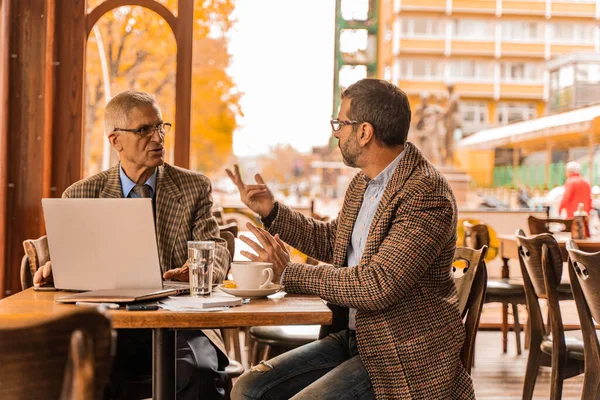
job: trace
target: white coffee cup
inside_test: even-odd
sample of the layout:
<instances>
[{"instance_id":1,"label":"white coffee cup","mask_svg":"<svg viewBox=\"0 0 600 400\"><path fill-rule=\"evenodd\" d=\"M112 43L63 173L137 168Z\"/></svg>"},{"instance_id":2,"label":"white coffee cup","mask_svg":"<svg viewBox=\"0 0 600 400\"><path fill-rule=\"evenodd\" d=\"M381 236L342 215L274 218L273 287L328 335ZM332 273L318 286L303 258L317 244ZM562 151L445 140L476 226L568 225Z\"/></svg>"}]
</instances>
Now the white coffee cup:
<instances>
[{"instance_id":1,"label":"white coffee cup","mask_svg":"<svg viewBox=\"0 0 600 400\"><path fill-rule=\"evenodd\" d=\"M272 267L272 263L262 262L231 262L231 271L237 288L242 289L264 289L270 287L272 284L273 272ZM268 274L268 277L265 279Z\"/></svg>"}]
</instances>

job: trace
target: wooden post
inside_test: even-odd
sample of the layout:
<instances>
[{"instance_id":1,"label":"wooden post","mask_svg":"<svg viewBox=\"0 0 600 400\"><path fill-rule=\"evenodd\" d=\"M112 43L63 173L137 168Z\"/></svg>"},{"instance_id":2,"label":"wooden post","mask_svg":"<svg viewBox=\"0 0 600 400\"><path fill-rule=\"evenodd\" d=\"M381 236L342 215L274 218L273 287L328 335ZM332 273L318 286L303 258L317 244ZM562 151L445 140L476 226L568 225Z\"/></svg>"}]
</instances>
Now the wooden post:
<instances>
[{"instance_id":1,"label":"wooden post","mask_svg":"<svg viewBox=\"0 0 600 400\"><path fill-rule=\"evenodd\" d=\"M175 136L174 145L174 164L180 167L189 168L190 152L191 112L191 89L193 46L194 4L194 0L179 0L176 35L177 45L176 92Z\"/></svg>"},{"instance_id":2,"label":"wooden post","mask_svg":"<svg viewBox=\"0 0 600 400\"><path fill-rule=\"evenodd\" d=\"M54 76L51 60L54 53L54 20L55 0L40 1L36 0L13 0L10 21L10 47L9 120L7 154L7 205L6 228L8 234L5 238L4 294L8 295L21 289L19 269L23 252L22 241L28 238L37 238L44 233L44 225L41 198L50 195L51 136Z\"/></svg>"},{"instance_id":3,"label":"wooden post","mask_svg":"<svg viewBox=\"0 0 600 400\"><path fill-rule=\"evenodd\" d=\"M4 295L6 287L5 276L5 249L7 234L6 236L7 192L7 171L8 167L7 152L8 141L9 97L9 60L10 54L9 50L10 44L10 0L0 0L0 299Z\"/></svg>"}]
</instances>

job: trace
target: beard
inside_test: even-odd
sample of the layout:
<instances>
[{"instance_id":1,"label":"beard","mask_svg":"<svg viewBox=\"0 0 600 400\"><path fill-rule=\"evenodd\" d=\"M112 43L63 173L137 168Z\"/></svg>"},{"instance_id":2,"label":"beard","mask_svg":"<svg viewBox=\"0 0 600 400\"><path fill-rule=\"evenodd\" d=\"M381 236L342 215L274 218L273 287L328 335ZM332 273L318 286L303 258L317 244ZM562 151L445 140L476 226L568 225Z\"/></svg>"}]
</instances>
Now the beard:
<instances>
[{"instance_id":1,"label":"beard","mask_svg":"<svg viewBox=\"0 0 600 400\"><path fill-rule=\"evenodd\" d=\"M357 168L357 161L361 151L357 141L356 132L353 132L349 137L347 141L342 146L340 141L340 149L343 159L344 164L350 167Z\"/></svg>"}]
</instances>

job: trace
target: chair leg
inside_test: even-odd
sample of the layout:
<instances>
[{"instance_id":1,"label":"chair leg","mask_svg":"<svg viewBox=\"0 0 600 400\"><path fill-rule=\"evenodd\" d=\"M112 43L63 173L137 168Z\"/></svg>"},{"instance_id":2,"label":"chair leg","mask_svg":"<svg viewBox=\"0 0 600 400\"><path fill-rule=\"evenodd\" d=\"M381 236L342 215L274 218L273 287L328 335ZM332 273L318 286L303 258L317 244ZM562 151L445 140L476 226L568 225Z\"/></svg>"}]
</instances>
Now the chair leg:
<instances>
[{"instance_id":1,"label":"chair leg","mask_svg":"<svg viewBox=\"0 0 600 400\"><path fill-rule=\"evenodd\" d=\"M239 328L234 328L232 330L234 353L235 360L241 363L242 361L241 351L240 336L240 332Z\"/></svg>"},{"instance_id":2,"label":"chair leg","mask_svg":"<svg viewBox=\"0 0 600 400\"><path fill-rule=\"evenodd\" d=\"M527 363L522 400L531 400L533 396L534 389L541 360L542 354L540 347L540 342L531 345Z\"/></svg>"},{"instance_id":3,"label":"chair leg","mask_svg":"<svg viewBox=\"0 0 600 400\"><path fill-rule=\"evenodd\" d=\"M267 344L268 345L265 345L263 353L261 360L267 361L270 357L271 351L271 346Z\"/></svg>"},{"instance_id":4,"label":"chair leg","mask_svg":"<svg viewBox=\"0 0 600 400\"><path fill-rule=\"evenodd\" d=\"M552 359L551 385L551 389L550 400L561 400L562 398L563 385L567 358L566 353L559 357L555 354L553 354Z\"/></svg>"},{"instance_id":5,"label":"chair leg","mask_svg":"<svg viewBox=\"0 0 600 400\"><path fill-rule=\"evenodd\" d=\"M250 360L250 365L251 367L257 365L259 361L260 355L260 350L261 352L260 346L258 341L254 341L252 348Z\"/></svg>"},{"instance_id":6,"label":"chair leg","mask_svg":"<svg viewBox=\"0 0 600 400\"><path fill-rule=\"evenodd\" d=\"M513 315L514 323L514 331L516 338L517 355L521 355L521 344L520 335L521 331L519 317L518 312L518 308L516 304L512 304Z\"/></svg>"},{"instance_id":7,"label":"chair leg","mask_svg":"<svg viewBox=\"0 0 600 400\"><path fill-rule=\"evenodd\" d=\"M506 303L502 303L502 324L501 328L502 332L502 343L503 353L507 353L507 349L508 323L508 304Z\"/></svg>"},{"instance_id":8,"label":"chair leg","mask_svg":"<svg viewBox=\"0 0 600 400\"><path fill-rule=\"evenodd\" d=\"M528 315L527 321L525 327L525 338L524 349L529 349L530 347L531 326L529 317Z\"/></svg>"}]
</instances>

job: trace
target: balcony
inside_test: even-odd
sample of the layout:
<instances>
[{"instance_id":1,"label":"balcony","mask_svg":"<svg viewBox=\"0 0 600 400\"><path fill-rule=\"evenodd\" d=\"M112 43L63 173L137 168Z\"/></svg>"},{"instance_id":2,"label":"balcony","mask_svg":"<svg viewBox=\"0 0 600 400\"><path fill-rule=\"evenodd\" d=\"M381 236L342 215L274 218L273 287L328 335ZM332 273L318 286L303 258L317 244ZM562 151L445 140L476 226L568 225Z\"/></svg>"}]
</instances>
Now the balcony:
<instances>
[{"instance_id":1,"label":"balcony","mask_svg":"<svg viewBox=\"0 0 600 400\"><path fill-rule=\"evenodd\" d=\"M481 40L477 40L461 38L457 38L452 40L451 47L451 54L461 54L484 55L494 55L495 48L495 44L493 39Z\"/></svg>"},{"instance_id":2,"label":"balcony","mask_svg":"<svg viewBox=\"0 0 600 400\"><path fill-rule=\"evenodd\" d=\"M596 1L586 2L580 2L560 1L552 0L551 11L552 16L576 16L595 17L596 5Z\"/></svg>"},{"instance_id":3,"label":"balcony","mask_svg":"<svg viewBox=\"0 0 600 400\"><path fill-rule=\"evenodd\" d=\"M402 38L400 44L400 53L414 53L437 54L443 54L445 50L445 42L444 38L440 37L439 38Z\"/></svg>"},{"instance_id":4,"label":"balcony","mask_svg":"<svg viewBox=\"0 0 600 400\"><path fill-rule=\"evenodd\" d=\"M416 10L439 11L445 11L446 7L446 0L403 0L401 6L401 10Z\"/></svg>"},{"instance_id":5,"label":"balcony","mask_svg":"<svg viewBox=\"0 0 600 400\"><path fill-rule=\"evenodd\" d=\"M479 14L484 13L495 14L496 10L496 0L452 0L452 12L462 12L475 13Z\"/></svg>"},{"instance_id":6,"label":"balcony","mask_svg":"<svg viewBox=\"0 0 600 400\"><path fill-rule=\"evenodd\" d=\"M412 78L409 80L405 80L401 79L398 83L399 88L409 94L414 94L418 95L424 92L435 93L447 93L447 88L444 83L442 78L437 79L434 81L423 80L419 80L419 78Z\"/></svg>"},{"instance_id":7,"label":"balcony","mask_svg":"<svg viewBox=\"0 0 600 400\"><path fill-rule=\"evenodd\" d=\"M552 57L567 53L580 51L585 52L594 52L594 44L566 44L560 43L562 44L551 44L551 55Z\"/></svg>"},{"instance_id":8,"label":"balcony","mask_svg":"<svg viewBox=\"0 0 600 400\"><path fill-rule=\"evenodd\" d=\"M455 85L457 91L462 98L471 97L479 98L481 97L488 98L492 98L494 93L494 87L493 78L485 81L473 81L462 78L456 77L451 77L452 81Z\"/></svg>"},{"instance_id":9,"label":"balcony","mask_svg":"<svg viewBox=\"0 0 600 400\"><path fill-rule=\"evenodd\" d=\"M515 14L518 15L545 15L546 7L545 1L512 1L502 1L502 14L505 15Z\"/></svg>"},{"instance_id":10,"label":"balcony","mask_svg":"<svg viewBox=\"0 0 600 400\"><path fill-rule=\"evenodd\" d=\"M518 98L529 99L542 100L544 95L544 88L543 81L534 81L501 82L500 86L500 98Z\"/></svg>"},{"instance_id":11,"label":"balcony","mask_svg":"<svg viewBox=\"0 0 600 400\"><path fill-rule=\"evenodd\" d=\"M502 56L510 56L508 55L517 56L543 58L545 54L545 46L542 41L538 42L521 42L503 41L501 44L501 52Z\"/></svg>"}]
</instances>

